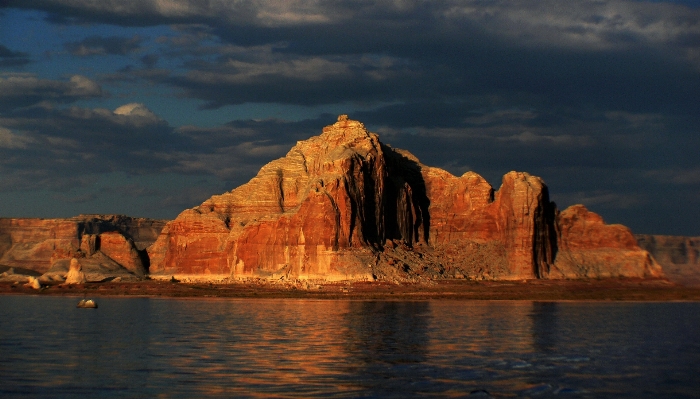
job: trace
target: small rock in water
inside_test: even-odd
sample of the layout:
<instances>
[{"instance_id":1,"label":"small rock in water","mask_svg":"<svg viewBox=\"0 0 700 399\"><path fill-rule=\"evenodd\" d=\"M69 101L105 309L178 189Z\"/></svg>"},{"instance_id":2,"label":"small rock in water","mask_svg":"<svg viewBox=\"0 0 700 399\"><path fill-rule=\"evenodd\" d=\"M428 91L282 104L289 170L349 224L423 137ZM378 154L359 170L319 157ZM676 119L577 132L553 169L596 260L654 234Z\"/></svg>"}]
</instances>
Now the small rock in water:
<instances>
[{"instance_id":1,"label":"small rock in water","mask_svg":"<svg viewBox=\"0 0 700 399\"><path fill-rule=\"evenodd\" d=\"M98 307L96 302L95 302L91 299L87 300L83 299L78 303L77 307L80 308L96 308Z\"/></svg>"}]
</instances>

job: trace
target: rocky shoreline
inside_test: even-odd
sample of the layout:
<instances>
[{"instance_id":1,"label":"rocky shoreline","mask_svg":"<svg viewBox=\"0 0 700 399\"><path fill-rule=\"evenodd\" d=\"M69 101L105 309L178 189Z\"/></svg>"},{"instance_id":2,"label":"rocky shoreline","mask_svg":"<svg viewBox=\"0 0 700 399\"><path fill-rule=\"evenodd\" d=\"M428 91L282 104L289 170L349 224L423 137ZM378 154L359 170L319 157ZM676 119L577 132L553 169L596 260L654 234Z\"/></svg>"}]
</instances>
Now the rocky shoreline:
<instances>
[{"instance_id":1,"label":"rocky shoreline","mask_svg":"<svg viewBox=\"0 0 700 399\"><path fill-rule=\"evenodd\" d=\"M98 283L42 285L41 289L34 289L23 284L6 282L0 283L0 295L31 295L97 297L152 297L175 298L292 298L318 300L512 300L561 301L700 301L700 288L681 286L662 279L538 280L512 281L488 281L446 280L418 283L356 282L337 282L331 283L294 280L272 282L264 280L252 279L251 280L226 283L187 283L164 280L148 280L132 282L119 281Z\"/></svg>"}]
</instances>

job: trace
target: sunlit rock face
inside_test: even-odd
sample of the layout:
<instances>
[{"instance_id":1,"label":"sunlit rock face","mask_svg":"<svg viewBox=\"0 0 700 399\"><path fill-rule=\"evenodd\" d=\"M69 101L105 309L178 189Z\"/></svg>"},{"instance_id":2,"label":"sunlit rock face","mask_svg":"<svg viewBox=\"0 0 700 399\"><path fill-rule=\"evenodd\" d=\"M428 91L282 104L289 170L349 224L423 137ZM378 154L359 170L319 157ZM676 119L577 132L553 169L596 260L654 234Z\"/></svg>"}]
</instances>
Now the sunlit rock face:
<instances>
[{"instance_id":1,"label":"sunlit rock face","mask_svg":"<svg viewBox=\"0 0 700 399\"><path fill-rule=\"evenodd\" d=\"M82 266L77 258L72 258L69 264L69 268L68 272L65 277L65 284L81 284L87 282L85 275L82 270Z\"/></svg>"},{"instance_id":2,"label":"sunlit rock face","mask_svg":"<svg viewBox=\"0 0 700 399\"><path fill-rule=\"evenodd\" d=\"M151 274L225 275L239 278L252 277L340 280L412 280L444 278L503 279L563 278L618 276L656 276L660 273L646 251L641 250L625 228L626 235L601 221L580 235L568 209L560 214L550 200L547 187L540 178L521 172L510 172L503 177L501 186L496 192L479 174L468 172L458 178L441 169L426 166L410 153L385 145L361 123L341 115L336 123L324 128L322 134L297 143L284 157L266 164L251 181L229 192L211 197L199 206L184 211L164 228L157 240L148 250ZM591 231L602 236L598 242L587 236ZM598 216L586 210L585 217L593 221ZM613 267L606 270L601 261L613 262ZM601 267L588 267L591 261Z\"/></svg>"},{"instance_id":3,"label":"sunlit rock face","mask_svg":"<svg viewBox=\"0 0 700 399\"><path fill-rule=\"evenodd\" d=\"M176 220L168 224L155 244L148 250L151 260L151 273L224 274L239 276L262 276L289 275L304 278L345 279L371 279L368 265L374 262L374 252L388 235L400 235L397 223L385 226L385 192L388 183L385 150L375 134L368 132L361 123L341 118L337 123L324 129L322 135L297 143L287 155L264 166L254 179L233 191L212 197L199 206L181 213Z\"/></svg>"},{"instance_id":4,"label":"sunlit rock face","mask_svg":"<svg viewBox=\"0 0 700 399\"><path fill-rule=\"evenodd\" d=\"M640 248L634 236L628 228L620 224L607 225L599 215L589 211L582 205L574 205L561 212L557 219L557 226L560 233L558 251L555 261L550 271L550 277L559 278L602 277L663 277L663 272L660 266L648 252Z\"/></svg>"},{"instance_id":5,"label":"sunlit rock face","mask_svg":"<svg viewBox=\"0 0 700 399\"><path fill-rule=\"evenodd\" d=\"M72 253L79 249L80 239L78 232L78 224L72 221L64 219L17 219L1 218L0 223L0 265L17 267L42 273L46 272L51 266L52 262L59 258L66 259L73 258Z\"/></svg>"}]
</instances>

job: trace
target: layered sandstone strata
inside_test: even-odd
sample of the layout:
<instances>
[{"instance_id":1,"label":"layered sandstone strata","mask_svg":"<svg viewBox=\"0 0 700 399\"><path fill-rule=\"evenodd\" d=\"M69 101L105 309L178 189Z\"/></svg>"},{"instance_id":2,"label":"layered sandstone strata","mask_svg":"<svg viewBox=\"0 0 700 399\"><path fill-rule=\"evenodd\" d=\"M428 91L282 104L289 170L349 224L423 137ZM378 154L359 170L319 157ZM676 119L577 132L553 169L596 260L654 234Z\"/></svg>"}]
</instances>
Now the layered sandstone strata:
<instances>
[{"instance_id":1,"label":"layered sandstone strata","mask_svg":"<svg viewBox=\"0 0 700 399\"><path fill-rule=\"evenodd\" d=\"M99 280L117 276L141 278L147 273L148 259L145 250L157 237L166 222L154 220L113 215L82 215L77 217L64 219L0 218L0 266L32 271L47 274L47 278L66 278L71 260L78 260L86 276Z\"/></svg>"},{"instance_id":2,"label":"layered sandstone strata","mask_svg":"<svg viewBox=\"0 0 700 399\"><path fill-rule=\"evenodd\" d=\"M629 230L621 226L605 225L600 217L578 206L559 213L549 198L547 187L540 178L521 172L509 172L496 192L479 174L469 172L458 178L441 169L424 166L412 154L381 144L377 135L366 130L363 124L341 115L336 123L323 129L323 134L297 143L286 156L266 164L251 181L229 192L214 196L197 207L184 211L164 228L154 245L148 248L151 273L249 277L320 279L330 280L349 279L493 278L504 279L610 277L659 277L662 272L649 254L637 246Z\"/></svg>"},{"instance_id":3,"label":"layered sandstone strata","mask_svg":"<svg viewBox=\"0 0 700 399\"><path fill-rule=\"evenodd\" d=\"M550 271L550 276L555 278L606 277L659 277L663 275L661 267L649 252L641 249L634 236L628 228L620 224L607 225L599 215L589 211L582 205L574 205L561 212L557 219L557 227L560 233L556 258Z\"/></svg>"}]
</instances>

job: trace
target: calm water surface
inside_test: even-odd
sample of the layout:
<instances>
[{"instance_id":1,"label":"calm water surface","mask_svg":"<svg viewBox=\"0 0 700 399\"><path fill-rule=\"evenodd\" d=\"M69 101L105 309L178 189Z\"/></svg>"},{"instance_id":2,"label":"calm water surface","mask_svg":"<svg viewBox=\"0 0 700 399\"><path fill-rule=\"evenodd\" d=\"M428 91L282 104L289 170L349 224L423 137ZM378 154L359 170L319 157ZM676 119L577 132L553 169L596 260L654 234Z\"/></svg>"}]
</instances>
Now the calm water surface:
<instances>
[{"instance_id":1,"label":"calm water surface","mask_svg":"<svg viewBox=\"0 0 700 399\"><path fill-rule=\"evenodd\" d=\"M623 303L496 301L436 301L414 302L388 301L321 301L288 299L196 300L137 298L99 298L99 309L76 309L77 298L0 296L0 397L66 397L330 397L395 398L416 397L545 397L700 398L700 303Z\"/></svg>"}]
</instances>

